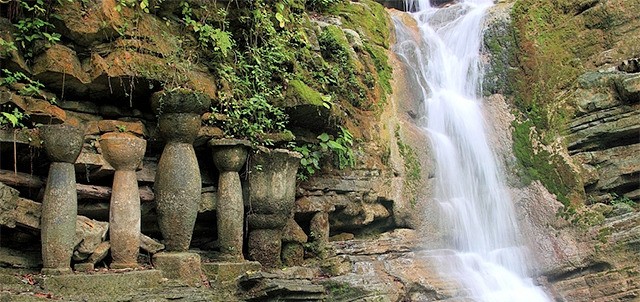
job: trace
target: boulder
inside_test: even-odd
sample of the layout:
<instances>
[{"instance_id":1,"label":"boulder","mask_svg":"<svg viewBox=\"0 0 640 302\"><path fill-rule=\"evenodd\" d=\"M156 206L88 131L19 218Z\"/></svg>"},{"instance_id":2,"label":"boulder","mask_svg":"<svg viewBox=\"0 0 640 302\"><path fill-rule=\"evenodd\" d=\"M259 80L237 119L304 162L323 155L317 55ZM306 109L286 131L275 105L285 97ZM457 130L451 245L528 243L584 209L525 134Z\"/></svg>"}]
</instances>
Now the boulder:
<instances>
[{"instance_id":1,"label":"boulder","mask_svg":"<svg viewBox=\"0 0 640 302\"><path fill-rule=\"evenodd\" d=\"M90 219L79 215L76 222L76 230L75 247L73 257L76 261L87 259L106 238L109 226L109 222L102 222Z\"/></svg>"},{"instance_id":2,"label":"boulder","mask_svg":"<svg viewBox=\"0 0 640 302\"><path fill-rule=\"evenodd\" d=\"M88 88L86 85L90 81L88 73L85 72L75 51L61 44L56 44L46 49L44 53L37 57L34 61L32 71L34 78L46 85L47 88L58 90L63 95L67 92L74 94L85 94Z\"/></svg>"}]
</instances>

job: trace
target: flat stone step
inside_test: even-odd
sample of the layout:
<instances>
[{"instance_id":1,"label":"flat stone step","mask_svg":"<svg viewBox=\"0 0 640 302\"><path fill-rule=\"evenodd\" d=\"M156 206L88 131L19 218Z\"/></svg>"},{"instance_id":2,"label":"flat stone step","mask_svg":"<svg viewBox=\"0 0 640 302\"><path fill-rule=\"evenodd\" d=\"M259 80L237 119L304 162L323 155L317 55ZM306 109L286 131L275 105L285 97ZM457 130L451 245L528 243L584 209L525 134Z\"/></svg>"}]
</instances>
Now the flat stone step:
<instances>
[{"instance_id":1,"label":"flat stone step","mask_svg":"<svg viewBox=\"0 0 640 302\"><path fill-rule=\"evenodd\" d=\"M239 278L247 272L255 271L259 271L263 268L259 262L251 261L247 261L243 262L224 262L202 263L202 270L209 280L214 285L225 287L226 286L236 286Z\"/></svg>"},{"instance_id":2,"label":"flat stone step","mask_svg":"<svg viewBox=\"0 0 640 302\"><path fill-rule=\"evenodd\" d=\"M51 276L44 277L40 282L42 288L58 297L94 300L97 296L112 297L112 298L134 293L143 289L155 288L161 286L163 281L163 276L161 271L157 270L144 270L142 271L116 272L88 274L75 274Z\"/></svg>"}]
</instances>

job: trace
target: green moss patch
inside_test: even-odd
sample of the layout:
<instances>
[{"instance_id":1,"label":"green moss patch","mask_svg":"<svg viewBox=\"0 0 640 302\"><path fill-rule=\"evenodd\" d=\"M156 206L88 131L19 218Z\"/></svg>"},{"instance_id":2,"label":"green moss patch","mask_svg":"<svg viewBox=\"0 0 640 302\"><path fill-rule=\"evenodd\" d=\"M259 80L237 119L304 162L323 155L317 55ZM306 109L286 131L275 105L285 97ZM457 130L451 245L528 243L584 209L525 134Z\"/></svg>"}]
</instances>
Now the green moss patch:
<instances>
[{"instance_id":1,"label":"green moss patch","mask_svg":"<svg viewBox=\"0 0 640 302\"><path fill-rule=\"evenodd\" d=\"M513 122L513 147L514 153L518 160L519 168L519 174L526 184L530 183L531 181L538 180L567 207L571 206L570 197L574 190L578 190L578 182L570 166L558 155L550 153L545 150L534 150L531 129L534 124L530 121L521 122Z\"/></svg>"}]
</instances>

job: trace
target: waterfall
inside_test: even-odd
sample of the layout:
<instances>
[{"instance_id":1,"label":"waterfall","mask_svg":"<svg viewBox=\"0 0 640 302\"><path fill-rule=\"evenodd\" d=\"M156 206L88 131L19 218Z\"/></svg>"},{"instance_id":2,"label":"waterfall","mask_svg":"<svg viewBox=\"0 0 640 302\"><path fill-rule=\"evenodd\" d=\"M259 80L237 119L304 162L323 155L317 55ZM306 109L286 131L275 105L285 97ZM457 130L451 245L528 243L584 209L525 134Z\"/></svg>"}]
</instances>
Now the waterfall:
<instances>
[{"instance_id":1,"label":"waterfall","mask_svg":"<svg viewBox=\"0 0 640 302\"><path fill-rule=\"evenodd\" d=\"M417 84L414 88L424 104L423 128L430 139L436 162L436 183L435 200L439 203L447 230L451 230L450 241L451 250L441 251L437 257L442 275L452 278L463 285L466 291L464 295L475 301L550 301L545 293L527 276L529 272L526 249L520 244L518 227L511 199L502 180L502 175L486 138L479 81L482 75L480 60L480 50L483 22L487 9L493 5L492 0L463 0L443 8L430 7L428 0L406 2L406 7L417 22L421 35L415 35L395 18L397 37L396 52L414 75Z\"/></svg>"}]
</instances>

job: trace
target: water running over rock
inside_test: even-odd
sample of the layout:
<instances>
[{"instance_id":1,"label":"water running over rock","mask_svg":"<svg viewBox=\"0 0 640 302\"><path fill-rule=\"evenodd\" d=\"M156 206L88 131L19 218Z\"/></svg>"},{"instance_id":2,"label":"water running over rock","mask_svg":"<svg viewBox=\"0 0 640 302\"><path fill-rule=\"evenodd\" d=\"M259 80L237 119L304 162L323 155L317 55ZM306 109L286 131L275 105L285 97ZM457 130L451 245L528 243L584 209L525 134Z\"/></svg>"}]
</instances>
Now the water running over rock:
<instances>
[{"instance_id":1,"label":"water running over rock","mask_svg":"<svg viewBox=\"0 0 640 302\"><path fill-rule=\"evenodd\" d=\"M446 230L450 230L449 244L452 250L434 251L436 261L440 263L441 272L444 277L457 279L468 291L463 294L476 301L548 301L546 294L527 277L528 271L526 249L521 246L517 224L511 199L503 184L502 177L485 134L479 83L482 71L479 63L483 21L486 11L493 3L489 0L461 1L443 8L430 7L429 1L406 2L406 6L416 20L420 35L412 34L399 20L395 20L397 31L396 53L405 61L421 84L416 87L422 97L426 114L422 117L424 130L428 133L437 163L435 199L440 205Z\"/></svg>"}]
</instances>

